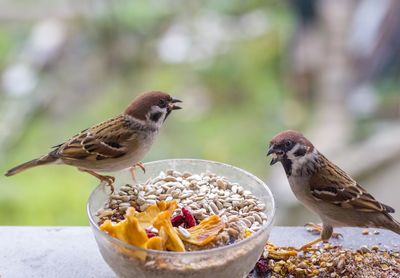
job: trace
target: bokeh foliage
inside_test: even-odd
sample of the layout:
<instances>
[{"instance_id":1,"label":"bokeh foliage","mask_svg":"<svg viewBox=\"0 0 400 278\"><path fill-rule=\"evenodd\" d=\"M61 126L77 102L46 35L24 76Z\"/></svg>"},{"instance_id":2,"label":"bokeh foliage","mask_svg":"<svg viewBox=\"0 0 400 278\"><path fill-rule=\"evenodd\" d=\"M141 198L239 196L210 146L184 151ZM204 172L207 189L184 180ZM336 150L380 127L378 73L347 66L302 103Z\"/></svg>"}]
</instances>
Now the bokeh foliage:
<instances>
[{"instance_id":1,"label":"bokeh foliage","mask_svg":"<svg viewBox=\"0 0 400 278\"><path fill-rule=\"evenodd\" d=\"M171 115L150 152L143 162L168 158L199 158L220 161L241 167L264 179L267 173L266 144L273 134L284 127L281 106L285 91L281 77L282 56L291 30L291 19L287 6L279 1L269 1L269 5L259 1L190 1L181 5L174 1L124 1L122 5L99 1L102 5L93 9L91 14L66 21L69 37L58 61L48 70L39 75L40 85L51 91L48 104L39 108L27 119L21 134L4 153L0 165L0 172L4 172L10 167L45 153L50 147L59 143L83 129L119 113L139 92L156 89L168 92L184 101L184 109ZM97 184L97 180L68 166L50 166L36 168L11 178L0 177L0 225L87 225L85 205L90 192ZM233 29L221 30L230 38L215 47L214 52L205 57L193 60L188 59L173 63L163 60L157 52L161 39L172 25L185 28L197 32L192 23L210 13L213 19L221 19L234 23L253 13L264 16L266 24L259 34L248 36ZM30 30L30 23L0 28L0 67L5 68L23 45ZM88 87L80 86L82 81L89 83Z\"/></svg>"}]
</instances>

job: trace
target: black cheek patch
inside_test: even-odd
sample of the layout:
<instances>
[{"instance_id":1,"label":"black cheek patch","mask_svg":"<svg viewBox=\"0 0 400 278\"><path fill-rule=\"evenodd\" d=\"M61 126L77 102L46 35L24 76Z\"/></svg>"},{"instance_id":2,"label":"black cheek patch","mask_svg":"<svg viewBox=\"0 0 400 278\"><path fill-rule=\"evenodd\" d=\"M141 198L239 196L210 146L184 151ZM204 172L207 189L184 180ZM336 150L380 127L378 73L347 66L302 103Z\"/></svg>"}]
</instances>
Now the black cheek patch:
<instances>
[{"instance_id":1,"label":"black cheek patch","mask_svg":"<svg viewBox=\"0 0 400 278\"><path fill-rule=\"evenodd\" d=\"M155 112L154 114L153 112L150 116L150 120L152 120L154 122L158 122L161 116L162 116L162 112Z\"/></svg>"},{"instance_id":2,"label":"black cheek patch","mask_svg":"<svg viewBox=\"0 0 400 278\"><path fill-rule=\"evenodd\" d=\"M304 156L306 154L307 150L304 148L300 148L293 154L298 157L300 156Z\"/></svg>"}]
</instances>

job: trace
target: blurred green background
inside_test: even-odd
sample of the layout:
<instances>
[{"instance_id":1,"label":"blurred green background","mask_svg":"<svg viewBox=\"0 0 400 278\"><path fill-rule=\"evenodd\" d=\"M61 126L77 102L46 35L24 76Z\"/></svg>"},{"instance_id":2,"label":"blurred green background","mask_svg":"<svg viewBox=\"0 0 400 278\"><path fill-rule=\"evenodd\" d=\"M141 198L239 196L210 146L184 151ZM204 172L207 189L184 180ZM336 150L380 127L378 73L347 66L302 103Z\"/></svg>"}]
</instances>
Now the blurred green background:
<instances>
[{"instance_id":1,"label":"blurred green background","mask_svg":"<svg viewBox=\"0 0 400 278\"><path fill-rule=\"evenodd\" d=\"M265 156L267 143L276 132L289 128L302 130L329 154L338 155L337 159L367 184L384 169L389 169L399 161L400 150L392 150L382 164L356 169L351 168L361 157L351 153L353 148L382 135L392 138L392 132L397 131L400 112L398 86L399 60L396 56L400 32L383 24L396 24L384 18L396 3L389 1L375 29L357 22L364 0L337 4L324 1L122 1L39 1L4 1L0 15L0 69L2 86L0 92L0 173L16 165L46 153L51 146L61 143L81 130L120 113L137 94L150 90L163 90L184 101L182 109L169 118L144 162L168 158L199 158L225 162L245 169L268 181L276 195L281 213L277 224L299 224L311 218L290 212L298 211L298 203L293 201L283 173L277 166L273 174ZM98 183L96 179L69 166L50 166L36 168L10 178L0 177L0 225L87 225L85 205L90 192ZM366 50L365 38L358 38L368 28L373 29L376 48ZM388 188L380 184L383 193L399 188L388 181ZM372 153L364 152L361 161L374 160ZM382 193L379 197L391 198Z\"/></svg>"}]
</instances>

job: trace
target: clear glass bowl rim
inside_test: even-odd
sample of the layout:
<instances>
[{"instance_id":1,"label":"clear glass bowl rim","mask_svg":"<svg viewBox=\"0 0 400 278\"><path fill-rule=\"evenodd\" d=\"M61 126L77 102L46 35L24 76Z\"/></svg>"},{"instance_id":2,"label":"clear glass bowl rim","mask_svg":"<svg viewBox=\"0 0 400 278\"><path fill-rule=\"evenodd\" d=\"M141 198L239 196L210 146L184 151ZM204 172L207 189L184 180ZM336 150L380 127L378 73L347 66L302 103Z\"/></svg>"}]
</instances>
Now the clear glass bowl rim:
<instances>
[{"instance_id":1,"label":"clear glass bowl rim","mask_svg":"<svg viewBox=\"0 0 400 278\"><path fill-rule=\"evenodd\" d=\"M96 191L100 185L99 185L93 190L88 199L87 206L87 212L90 223L99 233L111 242L133 251L140 251L148 253L148 254L173 256L192 255L204 255L216 253L223 251L229 251L229 249L237 248L258 237L261 233L266 232L272 225L275 215L275 201L272 193L268 186L260 179L254 175L240 168L224 163L208 160L184 158L182 159L176 158L178 159L170 159L158 160L144 163L144 167L155 164L172 162L176 161L181 162L187 161L205 163L217 165L225 167L229 167L246 175L255 180L262 185L270 197L272 202L270 211L267 211L267 222L261 226L263 227L251 236L236 243L229 245L205 250L185 252L163 251L142 248L124 242L116 238L101 230L93 218L90 212L90 203Z\"/></svg>"}]
</instances>

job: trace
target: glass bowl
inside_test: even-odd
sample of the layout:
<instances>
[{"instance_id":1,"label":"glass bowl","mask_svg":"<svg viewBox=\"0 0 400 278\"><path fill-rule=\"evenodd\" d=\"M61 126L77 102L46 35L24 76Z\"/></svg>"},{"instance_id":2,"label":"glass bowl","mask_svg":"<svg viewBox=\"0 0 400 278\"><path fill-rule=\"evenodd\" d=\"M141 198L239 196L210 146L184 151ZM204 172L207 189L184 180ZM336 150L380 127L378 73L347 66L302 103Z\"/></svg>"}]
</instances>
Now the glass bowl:
<instances>
[{"instance_id":1,"label":"glass bowl","mask_svg":"<svg viewBox=\"0 0 400 278\"><path fill-rule=\"evenodd\" d=\"M266 205L265 213L268 219L261 229L242 241L226 246L207 250L186 252L177 252L150 250L133 246L112 237L99 229L96 213L103 205L108 198L110 190L104 191L104 186L99 186L92 192L87 205L87 212L95 238L103 258L116 274L121 277L171 278L182 277L214 277L225 278L244 277L252 270L263 251L271 230L275 211L275 203L270 189L259 179L253 175L243 170L230 165L211 161L192 159L172 159L145 163L146 174L140 170L136 171L136 179L138 183L144 182L151 177L157 177L161 171L172 169L182 172L188 171L194 174L198 174L209 171L218 175L226 177L228 181L240 184L245 190L249 190ZM119 186L133 181L128 170L117 174L115 185L117 191Z\"/></svg>"}]
</instances>

